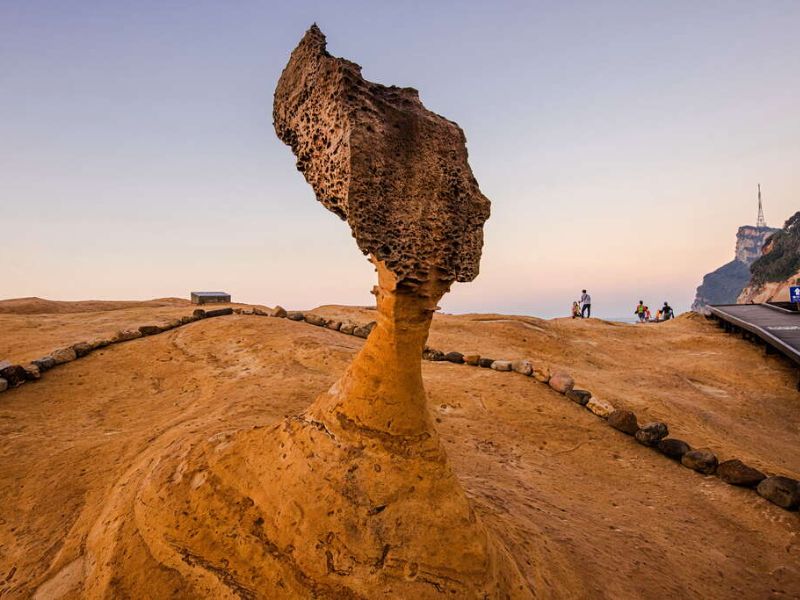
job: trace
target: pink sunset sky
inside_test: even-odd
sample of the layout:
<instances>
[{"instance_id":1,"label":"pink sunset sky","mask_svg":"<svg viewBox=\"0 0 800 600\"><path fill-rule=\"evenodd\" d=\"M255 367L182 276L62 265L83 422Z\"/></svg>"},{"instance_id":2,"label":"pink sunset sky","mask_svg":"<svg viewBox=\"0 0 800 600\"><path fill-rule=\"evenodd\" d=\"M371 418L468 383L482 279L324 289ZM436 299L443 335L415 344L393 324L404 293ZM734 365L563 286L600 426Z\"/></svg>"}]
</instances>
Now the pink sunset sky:
<instances>
[{"instance_id":1,"label":"pink sunset sky","mask_svg":"<svg viewBox=\"0 0 800 600\"><path fill-rule=\"evenodd\" d=\"M687 310L703 275L732 259L737 227L756 222L756 184L761 182L768 224L778 227L800 207L800 2L294 2L47 2L14 0L0 4L0 265L0 298L35 296L57 299L138 299L183 295L197 289L226 290L237 300L302 309L326 303L371 304L372 267L358 251L346 225L318 204L271 125L272 91L290 52L312 21L327 34L330 52L361 64L368 80L418 88L427 107L459 123L466 133L473 172L492 203L480 276L474 283L456 285L443 302L444 311L564 315L585 286L592 293L594 314L607 317L628 316L640 298L654 307L668 299L678 311Z\"/></svg>"}]
</instances>

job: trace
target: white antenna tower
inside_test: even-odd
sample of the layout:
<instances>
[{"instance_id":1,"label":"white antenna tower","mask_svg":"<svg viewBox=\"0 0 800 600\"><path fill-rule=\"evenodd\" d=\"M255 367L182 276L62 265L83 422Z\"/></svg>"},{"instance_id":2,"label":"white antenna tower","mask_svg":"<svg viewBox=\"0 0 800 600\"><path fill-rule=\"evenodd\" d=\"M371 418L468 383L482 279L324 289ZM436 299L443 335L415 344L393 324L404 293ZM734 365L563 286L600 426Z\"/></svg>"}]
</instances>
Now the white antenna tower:
<instances>
[{"instance_id":1,"label":"white antenna tower","mask_svg":"<svg viewBox=\"0 0 800 600\"><path fill-rule=\"evenodd\" d=\"M761 194L760 183L758 185L758 215L756 229L766 229L767 225L765 219L763 210Z\"/></svg>"}]
</instances>

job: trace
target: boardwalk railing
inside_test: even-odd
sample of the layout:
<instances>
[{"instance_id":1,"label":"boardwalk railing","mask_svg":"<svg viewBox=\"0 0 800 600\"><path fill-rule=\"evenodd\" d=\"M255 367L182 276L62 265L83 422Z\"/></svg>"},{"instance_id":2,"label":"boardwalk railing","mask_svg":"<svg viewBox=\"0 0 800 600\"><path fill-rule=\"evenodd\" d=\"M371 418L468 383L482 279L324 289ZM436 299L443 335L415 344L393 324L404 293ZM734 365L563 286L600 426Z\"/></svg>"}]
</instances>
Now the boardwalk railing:
<instances>
[{"instance_id":1,"label":"boardwalk railing","mask_svg":"<svg viewBox=\"0 0 800 600\"><path fill-rule=\"evenodd\" d=\"M717 305L709 307L711 316L719 321L727 332L740 333L745 337L763 342L767 353L780 352L800 366L800 313L783 307L770 304L751 304L747 305ZM797 386L800 391L800 379Z\"/></svg>"}]
</instances>

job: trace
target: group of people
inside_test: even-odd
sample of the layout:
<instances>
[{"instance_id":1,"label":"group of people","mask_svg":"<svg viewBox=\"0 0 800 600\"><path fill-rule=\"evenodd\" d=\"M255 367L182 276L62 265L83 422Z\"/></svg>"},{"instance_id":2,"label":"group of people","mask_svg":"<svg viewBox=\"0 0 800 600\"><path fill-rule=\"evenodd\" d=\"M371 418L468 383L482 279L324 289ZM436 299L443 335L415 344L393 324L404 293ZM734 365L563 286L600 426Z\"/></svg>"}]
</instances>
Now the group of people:
<instances>
[{"instance_id":1,"label":"group of people","mask_svg":"<svg viewBox=\"0 0 800 600\"><path fill-rule=\"evenodd\" d=\"M662 307L658 310L654 319L649 308L641 299L635 309L634 313L642 323L649 322L657 322L666 321L674 318L674 311L667 301L664 302ZM572 303L572 318L589 318L591 315L591 297L584 288L579 300Z\"/></svg>"},{"instance_id":2,"label":"group of people","mask_svg":"<svg viewBox=\"0 0 800 600\"><path fill-rule=\"evenodd\" d=\"M666 321L674 318L674 312L666 300L662 307L657 312L655 318L653 318L650 310L641 299L636 307L634 313L642 323L649 322L657 322Z\"/></svg>"}]
</instances>

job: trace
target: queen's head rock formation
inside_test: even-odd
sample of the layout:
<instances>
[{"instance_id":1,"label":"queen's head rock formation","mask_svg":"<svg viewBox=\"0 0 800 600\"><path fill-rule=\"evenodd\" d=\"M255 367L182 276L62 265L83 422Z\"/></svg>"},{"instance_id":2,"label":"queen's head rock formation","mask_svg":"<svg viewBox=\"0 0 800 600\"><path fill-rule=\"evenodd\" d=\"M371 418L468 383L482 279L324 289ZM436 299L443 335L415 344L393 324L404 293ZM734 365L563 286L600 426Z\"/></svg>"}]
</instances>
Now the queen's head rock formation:
<instances>
[{"instance_id":1,"label":"queen's head rock formation","mask_svg":"<svg viewBox=\"0 0 800 600\"><path fill-rule=\"evenodd\" d=\"M379 276L375 290L380 320L362 355L372 358L356 360L330 407L342 405L333 421L343 418L388 434L419 435L430 430L419 364L432 315L441 296L448 291L453 281L470 281L477 275L482 247L482 227L489 215L489 202L481 192L468 164L464 133L456 124L424 108L415 89L382 86L362 79L360 66L327 53L325 36L315 25L306 33L285 67L276 88L273 114L277 136L291 147L297 159L297 167L314 189L319 202L348 222L358 245L375 265ZM379 384L366 372L376 372L379 364L385 376ZM367 384L362 393L354 391L360 382Z\"/></svg>"},{"instance_id":2,"label":"queen's head rock formation","mask_svg":"<svg viewBox=\"0 0 800 600\"><path fill-rule=\"evenodd\" d=\"M466 139L458 125L424 108L415 89L381 85L364 80L358 64L328 54L324 34L313 25L290 57L276 88L273 115L277 136L293 149L298 167L313 188L321 204L347 221L360 249L393 273L403 288L430 281L471 281L478 273L483 238L482 227L489 215L489 201L483 196L467 162Z\"/></svg>"},{"instance_id":3,"label":"queen's head rock formation","mask_svg":"<svg viewBox=\"0 0 800 600\"><path fill-rule=\"evenodd\" d=\"M168 453L144 457L117 489L87 539L86 592L89 597L118 596L240 598L529 598L534 594L509 553L483 525L454 474L426 406L420 361L436 304L455 281L470 281L478 274L483 225L489 214L489 202L482 194L468 164L464 133L456 124L425 109L414 89L382 86L362 79L359 65L328 54L324 35L313 25L294 51L276 87L273 112L276 133L297 156L297 164L323 205L348 222L357 244L376 267L378 323L345 374L303 412L278 424L216 434L199 443L176 437ZM141 569L121 569L120 564L141 565Z\"/></svg>"}]
</instances>

